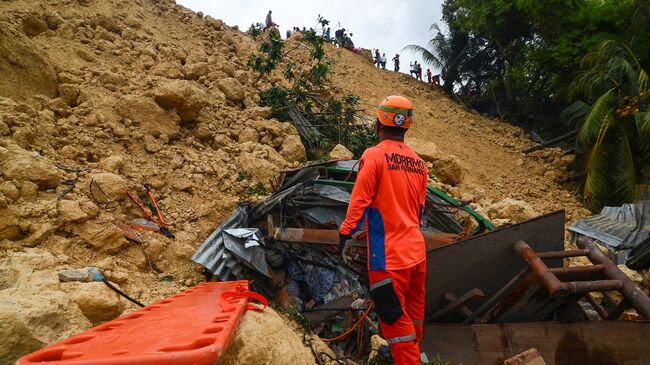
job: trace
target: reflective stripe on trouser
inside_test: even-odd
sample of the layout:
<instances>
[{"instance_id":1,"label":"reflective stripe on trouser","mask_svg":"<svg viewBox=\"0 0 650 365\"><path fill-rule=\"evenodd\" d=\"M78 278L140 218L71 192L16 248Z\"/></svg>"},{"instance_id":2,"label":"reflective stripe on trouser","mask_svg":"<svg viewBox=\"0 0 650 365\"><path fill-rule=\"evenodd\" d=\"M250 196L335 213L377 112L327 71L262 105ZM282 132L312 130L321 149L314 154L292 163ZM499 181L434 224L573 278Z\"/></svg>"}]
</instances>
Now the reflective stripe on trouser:
<instances>
[{"instance_id":1,"label":"reflective stripe on trouser","mask_svg":"<svg viewBox=\"0 0 650 365\"><path fill-rule=\"evenodd\" d=\"M392 286L402 308L403 315L397 320L389 325L380 319L382 334L389 344L394 361L396 365L407 365L420 364L420 342L422 335L422 320L424 316L424 287L427 263L423 262L411 268L400 270L378 271L369 271L369 277L370 285L376 288L388 282Z\"/></svg>"}]
</instances>

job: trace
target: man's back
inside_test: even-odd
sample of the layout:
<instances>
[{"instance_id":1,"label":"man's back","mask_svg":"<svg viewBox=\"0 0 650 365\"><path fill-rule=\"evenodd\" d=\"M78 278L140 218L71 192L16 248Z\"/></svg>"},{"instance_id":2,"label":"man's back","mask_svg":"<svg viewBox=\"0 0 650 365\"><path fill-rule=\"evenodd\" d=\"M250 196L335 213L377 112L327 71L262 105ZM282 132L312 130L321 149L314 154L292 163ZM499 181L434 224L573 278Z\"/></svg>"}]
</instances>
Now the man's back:
<instances>
[{"instance_id":1,"label":"man's back","mask_svg":"<svg viewBox=\"0 0 650 365\"><path fill-rule=\"evenodd\" d=\"M402 141L385 140L375 146L366 150L361 158L359 172L348 211L348 217L342 227L342 231L353 230L362 223L363 219L367 217L369 250L369 269L374 270L394 270L412 267L425 259L425 249L423 237L420 231L420 223L424 210L424 201L426 193L427 171L424 161ZM369 198L370 206L362 206ZM357 216L351 213L356 210L360 212Z\"/></svg>"}]
</instances>

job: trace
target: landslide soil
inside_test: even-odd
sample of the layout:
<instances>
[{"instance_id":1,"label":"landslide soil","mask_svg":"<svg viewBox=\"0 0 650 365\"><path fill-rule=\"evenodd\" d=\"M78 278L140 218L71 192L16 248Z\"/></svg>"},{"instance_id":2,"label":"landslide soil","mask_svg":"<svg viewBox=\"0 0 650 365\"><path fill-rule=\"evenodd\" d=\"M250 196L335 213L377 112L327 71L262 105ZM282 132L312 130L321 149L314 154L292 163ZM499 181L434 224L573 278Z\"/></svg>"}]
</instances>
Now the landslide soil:
<instances>
[{"instance_id":1,"label":"landslide soil","mask_svg":"<svg viewBox=\"0 0 650 365\"><path fill-rule=\"evenodd\" d=\"M58 283L57 271L97 266L108 279L147 305L202 281L201 269L190 260L195 250L240 201L259 201L260 184L270 191L270 180L281 169L305 163L305 151L293 126L271 118L269 109L258 107L257 89L281 80L280 73L259 80L245 65L256 44L250 37L216 19L193 12L169 1L63 0L43 2L17 0L0 2L0 236L0 338L0 363L11 363L18 357L136 308L98 283ZM335 95L357 94L371 119L374 107L387 95L400 94L413 99L417 115L407 140L427 160L432 174L432 183L467 201L501 225L522 220L535 214L565 208L571 221L587 214L573 195L555 182L572 164L572 158L553 148L524 156L520 151L533 144L520 129L465 109L438 91L407 76L374 68L368 60L328 45L327 53L334 62L329 89ZM170 240L157 233L142 233L142 245L126 240L118 226L142 215L126 196L126 190L144 197L144 183L150 183L177 239ZM247 316L238 338L247 338L246 329L276 333L282 325L271 313L266 320L256 315ZM242 358L266 358L238 341ZM311 353L303 348L285 355L312 363ZM305 60L305 51L300 47L294 58ZM237 364L237 353L228 357Z\"/></svg>"}]
</instances>

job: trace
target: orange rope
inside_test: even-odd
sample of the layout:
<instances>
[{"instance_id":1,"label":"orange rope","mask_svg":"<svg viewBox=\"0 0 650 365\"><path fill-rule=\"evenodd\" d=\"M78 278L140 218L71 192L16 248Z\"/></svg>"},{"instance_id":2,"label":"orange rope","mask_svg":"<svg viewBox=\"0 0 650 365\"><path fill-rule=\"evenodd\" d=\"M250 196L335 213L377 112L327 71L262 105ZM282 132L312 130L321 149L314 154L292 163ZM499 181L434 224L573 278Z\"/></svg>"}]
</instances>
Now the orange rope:
<instances>
[{"instance_id":1,"label":"orange rope","mask_svg":"<svg viewBox=\"0 0 650 365\"><path fill-rule=\"evenodd\" d=\"M374 306L374 303L371 303L364 313L361 316L357 322L351 327L345 331L341 334L333 338L321 338L321 340L327 343L328 342L333 342L342 339L346 337L356 329L363 321L366 316L367 316Z\"/></svg>"}]
</instances>

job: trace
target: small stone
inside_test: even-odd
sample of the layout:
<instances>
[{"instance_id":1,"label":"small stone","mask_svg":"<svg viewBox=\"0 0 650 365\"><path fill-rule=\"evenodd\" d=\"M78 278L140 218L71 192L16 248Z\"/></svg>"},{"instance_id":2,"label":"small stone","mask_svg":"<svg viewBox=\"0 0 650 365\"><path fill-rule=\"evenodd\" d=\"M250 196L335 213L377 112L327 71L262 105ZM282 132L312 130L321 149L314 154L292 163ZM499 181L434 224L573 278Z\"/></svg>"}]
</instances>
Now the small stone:
<instances>
[{"instance_id":1,"label":"small stone","mask_svg":"<svg viewBox=\"0 0 650 365\"><path fill-rule=\"evenodd\" d=\"M78 158L79 152L75 147L69 145L65 145L60 151L60 154L64 157L73 160Z\"/></svg>"},{"instance_id":2,"label":"small stone","mask_svg":"<svg viewBox=\"0 0 650 365\"><path fill-rule=\"evenodd\" d=\"M9 181L6 181L0 184L0 193L14 201L17 200L20 195L20 192L17 187L13 183Z\"/></svg>"},{"instance_id":3,"label":"small stone","mask_svg":"<svg viewBox=\"0 0 650 365\"><path fill-rule=\"evenodd\" d=\"M120 172L124 165L124 160L122 156L118 155L112 155L101 160L99 164L100 167L105 170L112 173L117 174Z\"/></svg>"},{"instance_id":4,"label":"small stone","mask_svg":"<svg viewBox=\"0 0 650 365\"><path fill-rule=\"evenodd\" d=\"M91 280L90 276L87 270L77 270L69 269L67 270L63 270L58 272L58 277L60 282L70 282L74 281L81 282L90 282Z\"/></svg>"},{"instance_id":5,"label":"small stone","mask_svg":"<svg viewBox=\"0 0 650 365\"><path fill-rule=\"evenodd\" d=\"M88 215L83 211L78 201L74 200L61 200L58 202L59 218L63 223L74 222L82 222L88 219Z\"/></svg>"}]
</instances>

